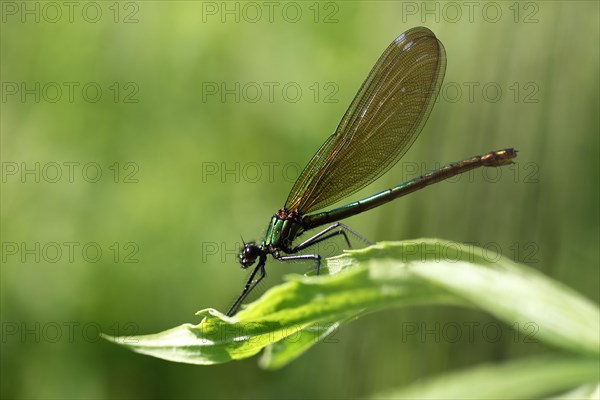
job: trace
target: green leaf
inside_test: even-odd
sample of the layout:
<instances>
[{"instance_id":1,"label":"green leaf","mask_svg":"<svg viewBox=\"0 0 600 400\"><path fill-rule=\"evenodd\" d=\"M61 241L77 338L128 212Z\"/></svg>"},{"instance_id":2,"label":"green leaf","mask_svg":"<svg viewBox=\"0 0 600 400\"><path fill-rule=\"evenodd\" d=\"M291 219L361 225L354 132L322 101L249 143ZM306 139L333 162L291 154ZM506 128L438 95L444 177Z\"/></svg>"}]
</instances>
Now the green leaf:
<instances>
[{"instance_id":1,"label":"green leaf","mask_svg":"<svg viewBox=\"0 0 600 400\"><path fill-rule=\"evenodd\" d=\"M377 394L372 398L381 399L449 399L521 399L538 397L552 394L589 382L597 382L600 372L598 359L594 358L545 356L513 361L498 365L483 365L468 370L451 373L435 378L395 391ZM586 398L593 393L594 385L588 385L571 394L579 395L578 399Z\"/></svg>"},{"instance_id":2,"label":"green leaf","mask_svg":"<svg viewBox=\"0 0 600 400\"><path fill-rule=\"evenodd\" d=\"M600 381L592 384L585 384L568 391L557 396L550 397L555 400L598 400L600 397Z\"/></svg>"},{"instance_id":3,"label":"green leaf","mask_svg":"<svg viewBox=\"0 0 600 400\"><path fill-rule=\"evenodd\" d=\"M365 314L386 308L424 304L457 304L482 309L512 325L535 327L535 338L563 349L588 356L600 354L600 314L598 307L568 288L523 265L502 257L489 257L482 248L434 239L394 243L381 243L362 250L350 251L326 261L329 275L315 276L292 275L285 277L288 281L269 290L259 299L231 318L211 308L197 313L204 318L198 325L185 324L159 334L126 338L105 337L134 351L177 362L208 365L250 357L263 349L267 349L260 362L262 367L272 369L282 367L324 338L341 324Z\"/></svg>"}]
</instances>

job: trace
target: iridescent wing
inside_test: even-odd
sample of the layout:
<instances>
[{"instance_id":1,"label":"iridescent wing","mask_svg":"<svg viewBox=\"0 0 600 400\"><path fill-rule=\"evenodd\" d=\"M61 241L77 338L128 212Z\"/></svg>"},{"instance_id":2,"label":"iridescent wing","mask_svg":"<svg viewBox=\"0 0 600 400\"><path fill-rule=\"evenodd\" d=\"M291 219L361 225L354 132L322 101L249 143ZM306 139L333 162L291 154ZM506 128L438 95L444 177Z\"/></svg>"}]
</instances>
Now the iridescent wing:
<instances>
[{"instance_id":1,"label":"iridescent wing","mask_svg":"<svg viewBox=\"0 0 600 400\"><path fill-rule=\"evenodd\" d=\"M446 59L444 47L429 29L417 26L403 33L389 45L366 78L335 131L315 154L294 185L285 204L286 209L304 214L320 209L354 193L378 178L392 167L408 150L422 129L434 105L445 73Z\"/></svg>"}]
</instances>

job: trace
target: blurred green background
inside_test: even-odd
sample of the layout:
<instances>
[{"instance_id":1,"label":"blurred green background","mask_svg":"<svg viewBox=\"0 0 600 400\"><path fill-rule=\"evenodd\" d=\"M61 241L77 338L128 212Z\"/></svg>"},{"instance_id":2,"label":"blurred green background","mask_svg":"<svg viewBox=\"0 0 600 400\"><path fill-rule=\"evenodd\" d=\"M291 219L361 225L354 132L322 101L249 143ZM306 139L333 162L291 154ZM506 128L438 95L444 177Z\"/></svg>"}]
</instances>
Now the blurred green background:
<instances>
[{"instance_id":1,"label":"blurred green background","mask_svg":"<svg viewBox=\"0 0 600 400\"><path fill-rule=\"evenodd\" d=\"M2 2L1 48L2 263L1 272L1 394L3 398L334 398L364 396L453 369L548 351L541 344L531 343L488 315L459 308L423 307L382 312L355 321L284 369L274 372L260 371L255 358L213 367L180 365L136 354L98 338L98 330L119 335L155 333L185 322L198 322L194 311L210 306L225 311L239 292L247 275L239 269L235 255L241 239L260 239L272 214L283 204L297 174L337 124L363 79L386 46L404 30L421 24L432 29L447 49L448 65L442 93L423 132L401 163L354 199L377 192L435 166L506 146L519 149L516 165L439 184L345 222L372 241L435 237L482 245L533 267L599 302L599 3L595 1L428 3L383 1L254 3L178 1L74 3L73 9L62 3ZM282 274L307 272L311 265L270 263L263 290L281 281ZM444 327L461 326L459 340Z\"/></svg>"}]
</instances>

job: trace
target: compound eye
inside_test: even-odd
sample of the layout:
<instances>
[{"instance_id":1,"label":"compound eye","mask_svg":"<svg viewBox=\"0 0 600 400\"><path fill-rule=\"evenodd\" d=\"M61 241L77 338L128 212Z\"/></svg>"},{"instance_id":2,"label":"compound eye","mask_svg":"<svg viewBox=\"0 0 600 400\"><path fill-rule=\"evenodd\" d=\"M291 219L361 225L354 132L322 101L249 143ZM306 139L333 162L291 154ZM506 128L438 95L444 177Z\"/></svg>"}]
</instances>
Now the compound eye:
<instances>
[{"instance_id":1,"label":"compound eye","mask_svg":"<svg viewBox=\"0 0 600 400\"><path fill-rule=\"evenodd\" d=\"M243 248L240 254L240 262L241 266L245 269L252 265L260 254L260 248L253 243L247 243Z\"/></svg>"}]
</instances>

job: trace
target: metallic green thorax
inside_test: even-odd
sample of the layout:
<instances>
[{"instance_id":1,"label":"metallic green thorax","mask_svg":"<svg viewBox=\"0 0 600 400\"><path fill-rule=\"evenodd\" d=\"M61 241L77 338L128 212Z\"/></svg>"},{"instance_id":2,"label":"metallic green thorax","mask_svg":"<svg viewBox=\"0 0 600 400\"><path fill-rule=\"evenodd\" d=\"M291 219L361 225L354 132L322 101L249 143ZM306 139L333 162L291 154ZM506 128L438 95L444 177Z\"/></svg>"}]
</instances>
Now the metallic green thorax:
<instances>
[{"instance_id":1,"label":"metallic green thorax","mask_svg":"<svg viewBox=\"0 0 600 400\"><path fill-rule=\"evenodd\" d=\"M286 250L290 249L292 245L292 241L298 236L304 232L299 215L295 212L290 212L284 209L280 209L272 218L269 224L265 238L262 243L264 247L272 251L281 249Z\"/></svg>"}]
</instances>

